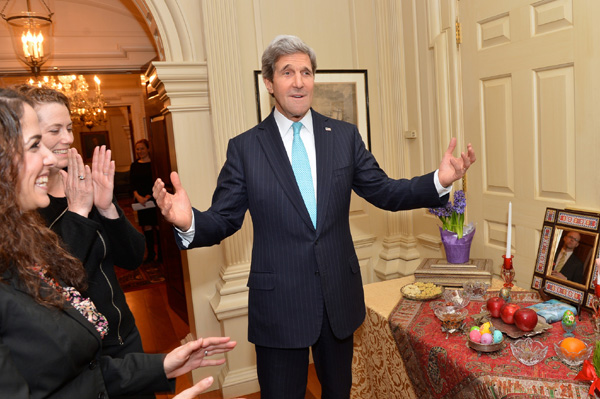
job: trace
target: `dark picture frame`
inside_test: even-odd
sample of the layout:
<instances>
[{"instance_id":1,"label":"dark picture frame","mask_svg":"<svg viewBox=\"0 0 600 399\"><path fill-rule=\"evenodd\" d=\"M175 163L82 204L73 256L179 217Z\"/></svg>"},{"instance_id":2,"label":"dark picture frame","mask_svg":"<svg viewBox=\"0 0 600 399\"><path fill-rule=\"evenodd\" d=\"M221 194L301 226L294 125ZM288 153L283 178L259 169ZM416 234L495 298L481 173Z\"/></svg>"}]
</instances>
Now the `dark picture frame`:
<instances>
[{"instance_id":1,"label":"dark picture frame","mask_svg":"<svg viewBox=\"0 0 600 399\"><path fill-rule=\"evenodd\" d=\"M541 232L540 241L531 288L538 290L544 295L572 303L579 309L583 307L592 309L591 302L594 296L594 288L596 272L595 258L600 257L599 243L600 227L600 213L566 209L562 210L553 208L547 208L545 214ZM562 277L558 277L552 274L555 264L555 260L569 232L577 232L580 236L580 240L572 255L580 259L584 268L582 282L571 281Z\"/></svg>"},{"instance_id":2,"label":"dark picture frame","mask_svg":"<svg viewBox=\"0 0 600 399\"><path fill-rule=\"evenodd\" d=\"M315 111L332 118L342 120L353 124L357 126L368 150L371 148L370 137L370 118L369 111L368 78L367 70L335 70L318 70L315 74L315 83L312 107ZM269 115L275 103L273 98L268 92L264 84L261 71L255 70L254 74L258 121L260 122Z\"/></svg>"},{"instance_id":3,"label":"dark picture frame","mask_svg":"<svg viewBox=\"0 0 600 399\"><path fill-rule=\"evenodd\" d=\"M105 145L107 149L110 149L109 135L109 131L82 131L80 133L81 145L82 149L81 153L84 163L87 163L92 161L93 152L95 147Z\"/></svg>"}]
</instances>

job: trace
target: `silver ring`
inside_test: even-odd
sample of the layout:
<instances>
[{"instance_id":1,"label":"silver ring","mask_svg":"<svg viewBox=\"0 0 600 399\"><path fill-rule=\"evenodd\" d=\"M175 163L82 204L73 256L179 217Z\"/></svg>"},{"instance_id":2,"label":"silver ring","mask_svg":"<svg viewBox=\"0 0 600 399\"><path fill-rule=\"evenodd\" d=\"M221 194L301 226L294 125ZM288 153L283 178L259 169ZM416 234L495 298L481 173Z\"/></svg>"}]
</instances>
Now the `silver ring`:
<instances>
[{"instance_id":1,"label":"silver ring","mask_svg":"<svg viewBox=\"0 0 600 399\"><path fill-rule=\"evenodd\" d=\"M85 176L81 175L80 175L77 177L81 180L84 180L85 178Z\"/></svg>"},{"instance_id":2,"label":"silver ring","mask_svg":"<svg viewBox=\"0 0 600 399\"><path fill-rule=\"evenodd\" d=\"M205 350L204 355L205 357L208 356L208 352L209 351Z\"/></svg>"},{"instance_id":3,"label":"silver ring","mask_svg":"<svg viewBox=\"0 0 600 399\"><path fill-rule=\"evenodd\" d=\"M108 173L103 173L103 175L108 176Z\"/></svg>"}]
</instances>

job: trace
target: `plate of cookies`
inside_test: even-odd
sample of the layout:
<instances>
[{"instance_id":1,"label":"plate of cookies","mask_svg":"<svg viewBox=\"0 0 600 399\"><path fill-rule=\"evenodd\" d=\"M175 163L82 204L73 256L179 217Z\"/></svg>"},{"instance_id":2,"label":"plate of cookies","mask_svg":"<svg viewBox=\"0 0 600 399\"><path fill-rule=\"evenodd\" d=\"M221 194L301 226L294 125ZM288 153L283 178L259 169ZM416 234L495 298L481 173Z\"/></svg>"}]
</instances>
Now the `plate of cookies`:
<instances>
[{"instance_id":1,"label":"plate of cookies","mask_svg":"<svg viewBox=\"0 0 600 399\"><path fill-rule=\"evenodd\" d=\"M437 285L433 283L416 282L410 284L404 285L400 290L404 298L421 301L430 300L435 299L441 297L444 291L444 287Z\"/></svg>"}]
</instances>

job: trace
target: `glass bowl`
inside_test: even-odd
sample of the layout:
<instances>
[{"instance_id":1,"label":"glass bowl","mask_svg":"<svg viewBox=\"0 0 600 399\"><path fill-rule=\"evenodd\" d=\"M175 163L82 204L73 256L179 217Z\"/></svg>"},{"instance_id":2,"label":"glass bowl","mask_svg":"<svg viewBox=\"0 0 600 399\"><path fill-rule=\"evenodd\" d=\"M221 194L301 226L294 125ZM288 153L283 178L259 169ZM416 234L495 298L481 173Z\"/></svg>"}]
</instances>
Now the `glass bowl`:
<instances>
[{"instance_id":1,"label":"glass bowl","mask_svg":"<svg viewBox=\"0 0 600 399\"><path fill-rule=\"evenodd\" d=\"M470 301L470 294L464 290L454 289L446 289L443 294L443 297L447 304L450 304L458 309L462 309L468 305Z\"/></svg>"},{"instance_id":2,"label":"glass bowl","mask_svg":"<svg viewBox=\"0 0 600 399\"><path fill-rule=\"evenodd\" d=\"M585 348L580 351L576 353L568 352L561 347L562 339L559 343L554 343L555 351L560 360L566 364L570 366L578 366L582 364L584 360L589 358L593 351L594 347L584 342Z\"/></svg>"},{"instance_id":3,"label":"glass bowl","mask_svg":"<svg viewBox=\"0 0 600 399\"><path fill-rule=\"evenodd\" d=\"M466 318L468 314L467 309L459 309L454 306L447 306L442 304L435 307L434 310L435 315L439 318L442 324L442 331L452 333L456 332L460 330L464 327Z\"/></svg>"},{"instance_id":4,"label":"glass bowl","mask_svg":"<svg viewBox=\"0 0 600 399\"><path fill-rule=\"evenodd\" d=\"M547 356L548 347L542 344L540 341L529 338L520 339L510 344L511 350L516 359L525 365L530 366L537 364Z\"/></svg>"},{"instance_id":5,"label":"glass bowl","mask_svg":"<svg viewBox=\"0 0 600 399\"><path fill-rule=\"evenodd\" d=\"M477 300L482 300L486 294L488 289L490 285L486 283L478 281L468 281L463 284L463 288L465 292L469 294L470 299Z\"/></svg>"}]
</instances>

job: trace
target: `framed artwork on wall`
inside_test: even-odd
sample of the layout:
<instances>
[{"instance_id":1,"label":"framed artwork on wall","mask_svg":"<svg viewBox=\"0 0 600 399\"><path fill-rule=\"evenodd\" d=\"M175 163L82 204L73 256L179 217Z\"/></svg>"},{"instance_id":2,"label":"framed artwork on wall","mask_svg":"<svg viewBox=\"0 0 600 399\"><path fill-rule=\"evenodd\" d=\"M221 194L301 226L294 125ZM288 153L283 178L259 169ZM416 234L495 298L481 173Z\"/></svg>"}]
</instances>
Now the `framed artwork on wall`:
<instances>
[{"instance_id":1,"label":"framed artwork on wall","mask_svg":"<svg viewBox=\"0 0 600 399\"><path fill-rule=\"evenodd\" d=\"M315 111L329 117L351 123L357 126L366 146L370 151L370 131L368 85L367 70L317 70L315 77L315 82L312 107ZM254 71L258 121L260 122L269 115L275 104L274 98L269 94L264 84L261 71Z\"/></svg>"},{"instance_id":2,"label":"framed artwork on wall","mask_svg":"<svg viewBox=\"0 0 600 399\"><path fill-rule=\"evenodd\" d=\"M85 164L92 161L93 152L95 147L98 146L106 145L107 149L110 149L109 136L109 131L81 131L80 135L82 150L81 155Z\"/></svg>"}]
</instances>

